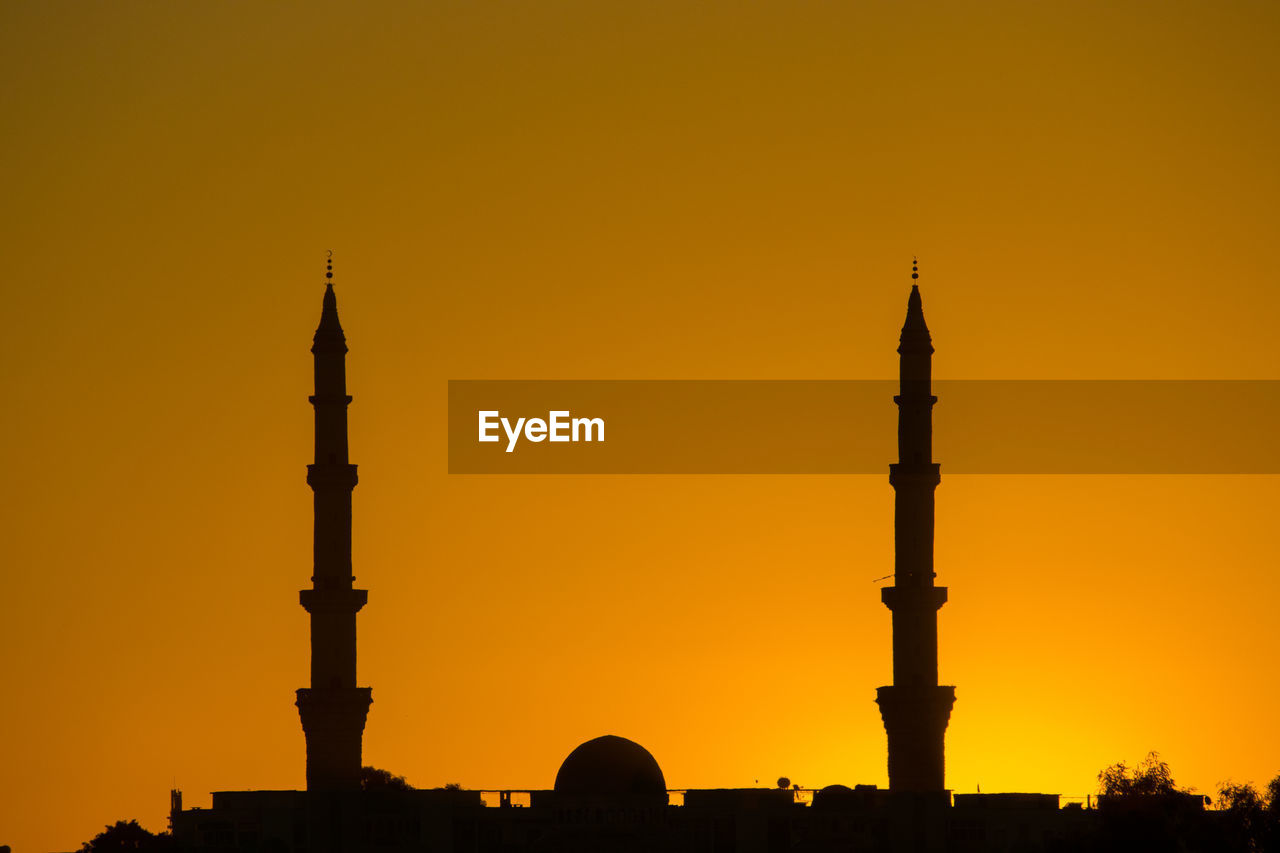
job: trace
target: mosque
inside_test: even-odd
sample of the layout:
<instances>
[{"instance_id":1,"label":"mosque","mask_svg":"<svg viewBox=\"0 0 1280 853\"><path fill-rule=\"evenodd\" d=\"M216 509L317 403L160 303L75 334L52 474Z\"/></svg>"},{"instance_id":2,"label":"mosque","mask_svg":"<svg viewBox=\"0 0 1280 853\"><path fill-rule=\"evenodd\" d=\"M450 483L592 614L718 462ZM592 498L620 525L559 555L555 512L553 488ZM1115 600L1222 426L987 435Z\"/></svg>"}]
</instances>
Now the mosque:
<instances>
[{"instance_id":1,"label":"mosque","mask_svg":"<svg viewBox=\"0 0 1280 853\"><path fill-rule=\"evenodd\" d=\"M672 851L694 853L821 853L825 851L976 851L1077 849L1094 827L1094 811L1060 806L1052 794L953 794L946 788L944 741L956 688L938 684L937 613L947 599L947 588L936 585L933 567L934 500L941 469L932 459L931 337L925 321L915 267L900 344L898 456L888 476L895 493L895 572L880 596L892 615L893 684L876 690L887 738L889 787L832 785L807 795L788 787L688 790L673 798L656 758L638 743L611 734L585 741L564 759L551 790L497 792L496 802L471 789L364 789L361 782L363 734L372 688L357 686L355 617L367 600L367 591L354 588L351 559L352 494L358 475L349 460L347 436L346 339L340 324L330 265L314 345L315 456L306 478L314 493L314 571L311 588L301 590L300 603L310 616L311 650L310 686L296 691L306 750L306 791L215 791L211 808L182 809L180 792L173 793L170 821L176 847L185 851L290 851L294 853L446 851L450 853L514 853L518 851Z\"/></svg>"}]
</instances>

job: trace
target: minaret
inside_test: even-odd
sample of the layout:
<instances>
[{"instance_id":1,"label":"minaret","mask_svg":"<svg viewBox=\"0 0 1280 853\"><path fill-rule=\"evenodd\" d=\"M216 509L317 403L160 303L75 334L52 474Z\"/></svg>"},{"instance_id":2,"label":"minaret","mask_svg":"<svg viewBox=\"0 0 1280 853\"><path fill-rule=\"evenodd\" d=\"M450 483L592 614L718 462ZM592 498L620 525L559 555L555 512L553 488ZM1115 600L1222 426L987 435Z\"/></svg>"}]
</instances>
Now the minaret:
<instances>
[{"instance_id":1,"label":"minaret","mask_svg":"<svg viewBox=\"0 0 1280 853\"><path fill-rule=\"evenodd\" d=\"M315 413L315 459L308 467L307 481L314 493L313 586L300 592L300 601L311 617L311 687L297 690L297 702L306 741L306 778L309 791L359 790L362 761L362 735L371 699L371 688L356 687L356 614L367 601L367 591L353 588L351 557L352 491L357 481L356 466L348 462L347 407L352 398L346 394L345 371L346 342L338 317L331 262L327 266L321 318L313 339L315 394L309 398Z\"/></svg>"},{"instance_id":2,"label":"minaret","mask_svg":"<svg viewBox=\"0 0 1280 853\"><path fill-rule=\"evenodd\" d=\"M933 556L934 524L934 491L940 481L939 465L932 461L932 408L937 398L931 394L931 358L934 351L924 318L918 284L918 266L913 263L913 282L900 341L900 394L893 399L899 408L898 438L899 462L890 466L890 482L895 491L895 572L893 585L881 590L882 602L892 611L893 685L877 689L877 700L888 737L888 768L890 791L944 791L944 734L955 698L955 687L938 685L937 612L947 600L947 588L934 585Z\"/></svg>"}]
</instances>

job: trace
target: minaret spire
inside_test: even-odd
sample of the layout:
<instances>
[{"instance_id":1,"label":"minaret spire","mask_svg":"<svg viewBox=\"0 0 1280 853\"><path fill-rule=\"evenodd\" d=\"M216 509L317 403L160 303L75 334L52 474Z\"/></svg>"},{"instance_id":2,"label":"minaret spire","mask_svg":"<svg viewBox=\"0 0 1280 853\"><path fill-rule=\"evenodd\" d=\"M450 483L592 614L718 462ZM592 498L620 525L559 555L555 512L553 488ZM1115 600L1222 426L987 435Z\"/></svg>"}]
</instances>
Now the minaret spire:
<instances>
[{"instance_id":1,"label":"minaret spire","mask_svg":"<svg viewBox=\"0 0 1280 853\"><path fill-rule=\"evenodd\" d=\"M311 687L297 690L297 703L306 740L308 790L326 791L359 789L362 763L362 735L371 698L371 688L356 687L356 614L367 601L367 591L354 588L351 561L352 491L357 482L356 466L348 461L347 408L352 398L346 393L345 370L346 340L338 318L330 251L326 269L326 283L320 322L313 339L315 394L309 398L315 410L315 462L308 466L307 482L314 491L313 586L300 592L300 602L311 616Z\"/></svg>"},{"instance_id":2,"label":"minaret spire","mask_svg":"<svg viewBox=\"0 0 1280 853\"><path fill-rule=\"evenodd\" d=\"M336 300L336 295L333 288L332 255L332 249L326 261L326 290L323 298L321 319L313 341L318 345L323 337L325 343L330 344L337 342L342 342L345 354L345 338L339 321Z\"/></svg>"},{"instance_id":3,"label":"minaret spire","mask_svg":"<svg viewBox=\"0 0 1280 853\"><path fill-rule=\"evenodd\" d=\"M932 408L938 399L931 394L931 360L934 349L924 317L918 282L918 263L913 261L912 286L900 339L900 393L894 399L899 408L898 438L899 462L890 465L890 482L895 491L895 570L893 586L882 589L882 601L892 612L893 656L893 685L877 689L877 697L888 738L888 769L891 790L920 791L945 791L944 735L955 696L954 687L938 685L937 612L947 599L947 588L934 585L933 556L934 522L934 491L940 481L940 466L932 460Z\"/></svg>"},{"instance_id":4,"label":"minaret spire","mask_svg":"<svg viewBox=\"0 0 1280 853\"><path fill-rule=\"evenodd\" d=\"M907 315L902 332L903 336L902 342L906 344L908 337L913 345L930 342L929 332L924 318L921 298L918 286L918 261L913 259L912 277L912 290L908 300L908 308Z\"/></svg>"}]
</instances>

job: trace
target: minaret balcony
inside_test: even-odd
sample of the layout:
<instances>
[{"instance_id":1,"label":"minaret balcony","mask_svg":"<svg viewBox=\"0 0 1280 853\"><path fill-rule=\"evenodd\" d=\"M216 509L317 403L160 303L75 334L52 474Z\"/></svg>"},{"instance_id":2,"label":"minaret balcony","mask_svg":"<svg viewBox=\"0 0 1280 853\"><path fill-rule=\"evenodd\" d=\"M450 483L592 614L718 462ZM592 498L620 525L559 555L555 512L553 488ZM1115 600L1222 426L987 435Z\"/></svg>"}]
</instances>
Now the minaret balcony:
<instances>
[{"instance_id":1,"label":"minaret balcony","mask_svg":"<svg viewBox=\"0 0 1280 853\"><path fill-rule=\"evenodd\" d=\"M940 484L940 463L890 463L890 485L896 488L901 485L924 485L935 487Z\"/></svg>"},{"instance_id":2,"label":"minaret balcony","mask_svg":"<svg viewBox=\"0 0 1280 853\"><path fill-rule=\"evenodd\" d=\"M315 588L300 590L300 605L310 613L328 613L353 614L357 612L367 603L368 595L367 589Z\"/></svg>"},{"instance_id":3,"label":"minaret balcony","mask_svg":"<svg viewBox=\"0 0 1280 853\"><path fill-rule=\"evenodd\" d=\"M340 463L327 463L325 464L308 464L307 483L314 489L325 487L344 487L352 490L358 481L356 464Z\"/></svg>"},{"instance_id":4,"label":"minaret balcony","mask_svg":"<svg viewBox=\"0 0 1280 853\"><path fill-rule=\"evenodd\" d=\"M882 603L893 612L906 612L911 611L936 612L947 602L948 592L946 587L904 584L881 588Z\"/></svg>"},{"instance_id":5,"label":"minaret balcony","mask_svg":"<svg viewBox=\"0 0 1280 853\"><path fill-rule=\"evenodd\" d=\"M308 396L308 401L313 405L349 405L353 400L352 395L340 394L316 394Z\"/></svg>"}]
</instances>

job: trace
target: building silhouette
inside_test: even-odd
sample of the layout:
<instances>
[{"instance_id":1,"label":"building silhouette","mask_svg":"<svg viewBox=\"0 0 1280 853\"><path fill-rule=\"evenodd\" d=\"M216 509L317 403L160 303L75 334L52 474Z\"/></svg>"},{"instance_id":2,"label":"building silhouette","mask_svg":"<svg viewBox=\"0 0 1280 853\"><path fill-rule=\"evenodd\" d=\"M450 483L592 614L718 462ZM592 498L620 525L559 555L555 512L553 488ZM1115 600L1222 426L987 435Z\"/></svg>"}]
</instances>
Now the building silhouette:
<instances>
[{"instance_id":1,"label":"building silhouette","mask_svg":"<svg viewBox=\"0 0 1280 853\"><path fill-rule=\"evenodd\" d=\"M1093 811L1060 807L1057 794L956 794L945 788L944 736L955 696L954 687L938 684L937 613L948 597L933 571L934 491L940 482L939 465L932 461L931 337L924 318L916 268L900 339L899 460L890 466L890 482L895 491L895 572L881 599L892 613L893 684L876 690L887 737L890 787L831 785L815 792L788 787L685 790L674 801L657 760L639 744L613 734L587 740L564 759L551 790L483 791L450 788L423 790L362 786L361 742L372 689L356 685L356 617L368 594L354 587L351 559L352 492L358 478L348 456L345 371L346 341L339 320L330 266L312 350L315 366L315 457L306 478L314 493L314 572L311 586L299 595L311 621L311 685L296 692L305 741L307 791L214 791L211 809L183 808L180 792L172 792L170 822L176 849L198 853L289 851L296 853L351 853L361 851L448 851L452 853L687 851L691 853L822 853L838 851L972 851L1077 849L1097 825Z\"/></svg>"},{"instance_id":2,"label":"building silhouette","mask_svg":"<svg viewBox=\"0 0 1280 853\"><path fill-rule=\"evenodd\" d=\"M346 393L345 358L348 351L339 319L329 263L320 322L313 339L314 385L315 450L314 463L308 466L307 481L314 493L313 588L300 591L300 602L310 615L311 648L310 687L297 690L297 702L306 743L306 775L308 791L359 790L362 761L362 736L371 700L371 689L356 686L356 614L367 602L367 591L353 588L351 550L352 492L357 482L356 466L348 461L347 408L353 398Z\"/></svg>"},{"instance_id":3,"label":"building silhouette","mask_svg":"<svg viewBox=\"0 0 1280 853\"><path fill-rule=\"evenodd\" d=\"M931 392L932 341L923 314L922 299L917 285L918 267L913 264L913 283L900 340L900 393L894 399L899 408L898 437L899 462L890 465L890 482L895 491L895 561L894 584L881 590L882 601L892 613L893 685L879 688L876 695L888 738L888 772L891 791L944 791L944 734L955 698L955 688L938 685L937 612L947 600L947 588L934 585L933 556L934 526L934 492L940 481L940 465L932 461L932 408L937 399Z\"/></svg>"}]
</instances>

